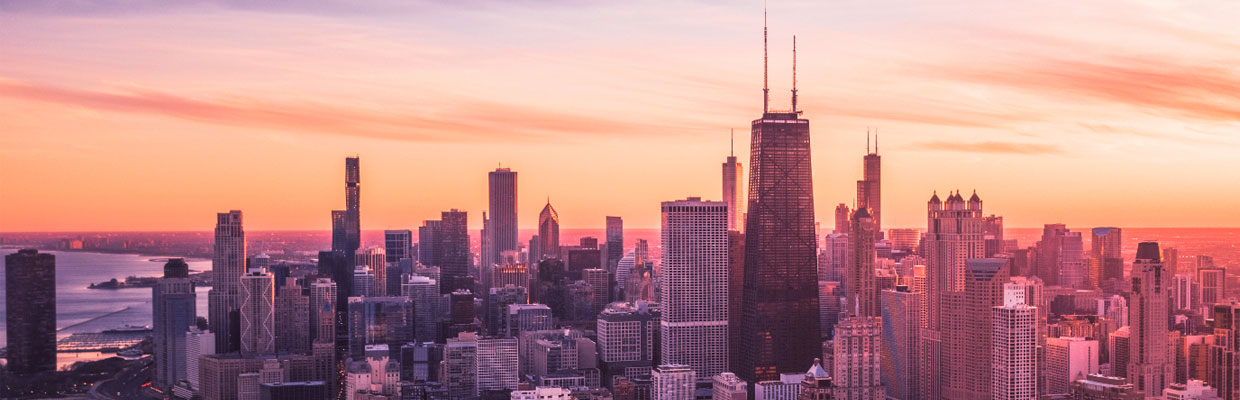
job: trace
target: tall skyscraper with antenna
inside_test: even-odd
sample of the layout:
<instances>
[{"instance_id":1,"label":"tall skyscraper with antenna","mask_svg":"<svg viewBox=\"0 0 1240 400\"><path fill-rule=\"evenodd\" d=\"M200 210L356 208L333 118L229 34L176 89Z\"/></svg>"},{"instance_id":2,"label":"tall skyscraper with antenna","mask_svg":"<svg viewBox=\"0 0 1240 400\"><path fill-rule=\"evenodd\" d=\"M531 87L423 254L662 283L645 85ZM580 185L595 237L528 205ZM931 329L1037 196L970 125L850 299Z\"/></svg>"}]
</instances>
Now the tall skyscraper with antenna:
<instances>
[{"instance_id":1,"label":"tall skyscraper with antenna","mask_svg":"<svg viewBox=\"0 0 1240 400\"><path fill-rule=\"evenodd\" d=\"M733 150L722 165L723 189L723 198L728 207L728 231L740 231L743 227L744 222L742 221L743 211L742 182L742 164L738 162L734 154L734 135L733 133L732 148Z\"/></svg>"},{"instance_id":2,"label":"tall skyscraper with antenna","mask_svg":"<svg viewBox=\"0 0 1240 400\"><path fill-rule=\"evenodd\" d=\"M746 246L738 366L733 367L736 373L751 382L779 379L779 373L798 372L811 363L820 348L819 315L816 279L816 245L811 166L809 121L801 118L796 106L795 43L794 37L794 69L791 111L770 111L766 67L764 62L764 104L762 117L752 121L749 190L746 224ZM764 61L766 31L764 23Z\"/></svg>"},{"instance_id":3,"label":"tall skyscraper with antenna","mask_svg":"<svg viewBox=\"0 0 1240 400\"><path fill-rule=\"evenodd\" d=\"M857 208L869 208L869 212L874 221L874 225L881 239L882 234L881 213L881 158L878 154L877 132L874 136L874 147L871 153L869 132L867 130L867 153L863 158L863 179L857 182Z\"/></svg>"}]
</instances>

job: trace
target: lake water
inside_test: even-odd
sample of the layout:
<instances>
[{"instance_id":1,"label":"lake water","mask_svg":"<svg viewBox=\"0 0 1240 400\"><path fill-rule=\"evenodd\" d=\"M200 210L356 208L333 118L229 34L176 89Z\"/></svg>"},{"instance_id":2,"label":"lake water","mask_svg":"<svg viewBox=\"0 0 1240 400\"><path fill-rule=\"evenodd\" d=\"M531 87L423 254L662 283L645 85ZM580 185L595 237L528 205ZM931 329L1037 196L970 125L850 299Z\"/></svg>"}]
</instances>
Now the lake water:
<instances>
[{"instance_id":1,"label":"lake water","mask_svg":"<svg viewBox=\"0 0 1240 400\"><path fill-rule=\"evenodd\" d=\"M164 261L150 261L153 257L128 254L108 254L102 253L45 251L56 256L57 300L57 318L58 338L63 338L77 332L95 332L127 325L152 325L152 288L138 288L113 290L87 289L88 284L106 281L113 278L123 280L129 276L162 276ZM207 288L197 288L197 307L199 316L207 316ZM7 343L5 328L5 299L0 294L0 344ZM211 261L204 259L187 259L191 271L204 271L210 269ZM0 292L4 287L3 263L0 263ZM0 252L6 255L16 252L17 248L0 248Z\"/></svg>"}]
</instances>

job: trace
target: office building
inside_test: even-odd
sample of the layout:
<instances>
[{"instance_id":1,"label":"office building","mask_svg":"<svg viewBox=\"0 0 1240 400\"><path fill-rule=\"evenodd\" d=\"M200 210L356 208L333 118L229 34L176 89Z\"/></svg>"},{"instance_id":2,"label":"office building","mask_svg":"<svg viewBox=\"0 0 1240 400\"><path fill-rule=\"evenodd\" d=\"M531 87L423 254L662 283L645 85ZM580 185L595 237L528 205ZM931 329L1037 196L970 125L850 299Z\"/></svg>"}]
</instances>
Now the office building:
<instances>
[{"instance_id":1,"label":"office building","mask_svg":"<svg viewBox=\"0 0 1240 400\"><path fill-rule=\"evenodd\" d=\"M918 367L920 319L923 293L913 292L906 286L898 286L894 289L881 291L882 320L881 353L881 379L888 398L899 399L920 399L919 372Z\"/></svg>"},{"instance_id":2,"label":"office building","mask_svg":"<svg viewBox=\"0 0 1240 400\"><path fill-rule=\"evenodd\" d=\"M929 201L927 206L928 224L923 243L926 262L926 330L921 336L922 346L920 371L922 396L928 398L939 398L947 396L946 387L952 370L947 363L952 351L944 342L953 333L948 325L952 318L947 306L954 293L963 290L967 272L966 260L984 257L984 240L982 218L982 202L975 192L967 202L958 192L948 196L945 203L935 193ZM998 303L979 305L982 315L990 315L985 311ZM984 324L985 329L990 330L990 321L974 321ZM989 395L989 390L977 394L984 396ZM989 352L989 343L984 343L985 347ZM986 386L990 383L986 376Z\"/></svg>"},{"instance_id":3,"label":"office building","mask_svg":"<svg viewBox=\"0 0 1240 400\"><path fill-rule=\"evenodd\" d=\"M606 261L605 268L612 274L616 273L619 261L623 257L625 252L623 230L623 221L621 217L615 216L607 216L605 228L605 253Z\"/></svg>"},{"instance_id":4,"label":"office building","mask_svg":"<svg viewBox=\"0 0 1240 400\"><path fill-rule=\"evenodd\" d=\"M659 366L652 371L653 384L652 391L652 400L695 400L696 375L693 368L687 365L677 364L665 364Z\"/></svg>"},{"instance_id":5,"label":"office building","mask_svg":"<svg viewBox=\"0 0 1240 400\"><path fill-rule=\"evenodd\" d=\"M518 342L516 338L478 338L476 342L477 366L477 387L479 391L494 390L516 390L519 381L518 372Z\"/></svg>"},{"instance_id":6,"label":"office building","mask_svg":"<svg viewBox=\"0 0 1240 400\"><path fill-rule=\"evenodd\" d=\"M487 228L490 245L490 260L500 260L504 251L514 251L519 250L518 241L518 173L508 168L498 168L488 173L488 184L489 194L488 198L489 222Z\"/></svg>"},{"instance_id":7,"label":"office building","mask_svg":"<svg viewBox=\"0 0 1240 400\"><path fill-rule=\"evenodd\" d=\"M992 369L989 398L1007 400L1024 400L1037 398L1038 392L1038 313L1035 306L1027 305L1026 290L1021 284L1004 284L1003 304L992 308L992 328L990 336L992 365L984 367Z\"/></svg>"},{"instance_id":8,"label":"office building","mask_svg":"<svg viewBox=\"0 0 1240 400\"><path fill-rule=\"evenodd\" d=\"M882 322L878 317L861 316L844 318L836 326L833 338L832 373L834 397L845 399L883 399L887 395L882 383L881 371L882 357L880 351L882 344L881 340Z\"/></svg>"},{"instance_id":9,"label":"office building","mask_svg":"<svg viewBox=\"0 0 1240 400\"><path fill-rule=\"evenodd\" d=\"M187 262L180 258L172 258L164 266L164 274L156 283L152 291L152 319L153 353L156 367L154 384L165 391L178 382L187 378L185 354L186 350L186 333L196 322L196 300L195 285L189 278Z\"/></svg>"},{"instance_id":10,"label":"office building","mask_svg":"<svg viewBox=\"0 0 1240 400\"><path fill-rule=\"evenodd\" d=\"M216 333L216 353L223 353L240 350L240 338L232 333L238 331L233 322L239 320L238 312L241 301L240 278L245 273L246 255L246 244L241 211L233 210L227 213L218 213L214 236L212 265L213 287L208 293L208 322L211 330Z\"/></svg>"},{"instance_id":11,"label":"office building","mask_svg":"<svg viewBox=\"0 0 1240 400\"><path fill-rule=\"evenodd\" d=\"M877 226L868 208L860 207L852 215L850 231L848 237L847 264L845 270L845 289L848 307L846 311L849 315L858 316L876 317L880 315L879 304L879 295L877 286L875 242L878 235Z\"/></svg>"},{"instance_id":12,"label":"office building","mask_svg":"<svg viewBox=\"0 0 1240 400\"><path fill-rule=\"evenodd\" d=\"M214 332L200 330L192 325L185 334L185 352L183 356L185 360L186 368L186 374L185 378L189 383L190 387L196 390L200 389L200 377L199 360L200 356L214 354L215 345Z\"/></svg>"},{"instance_id":13,"label":"office building","mask_svg":"<svg viewBox=\"0 0 1240 400\"><path fill-rule=\"evenodd\" d=\"M949 317L944 322L943 339L946 356L944 372L948 374L943 396L956 399L985 398L992 395L992 375L994 371L993 338L993 307L1004 305L1004 286L1009 280L1008 270L1010 260L1001 258L967 259L963 290L949 293L947 308Z\"/></svg>"},{"instance_id":14,"label":"office building","mask_svg":"<svg viewBox=\"0 0 1240 400\"><path fill-rule=\"evenodd\" d=\"M636 303L620 302L610 304L597 318L597 346L603 381L609 388L616 377L628 377L633 378L648 375L658 357L660 323L661 317L658 305L641 301Z\"/></svg>"},{"instance_id":15,"label":"office building","mask_svg":"<svg viewBox=\"0 0 1240 400\"><path fill-rule=\"evenodd\" d=\"M538 232L538 249L539 251L537 259L554 258L560 258L559 219L558 214L548 201L539 215Z\"/></svg>"},{"instance_id":16,"label":"office building","mask_svg":"<svg viewBox=\"0 0 1240 400\"><path fill-rule=\"evenodd\" d=\"M743 195L743 174L742 165L733 154L730 154L722 165L722 196L723 202L727 204L728 214L727 222L729 231L740 231L744 228L743 214L744 216Z\"/></svg>"},{"instance_id":17,"label":"office building","mask_svg":"<svg viewBox=\"0 0 1240 400\"><path fill-rule=\"evenodd\" d=\"M858 210L867 209L873 221L873 228L876 233L876 240L881 238L882 234L881 201L881 158L878 154L877 135L875 135L875 145L872 153L869 147L869 137L867 131L867 153L863 158L863 179L857 182L857 197L856 206Z\"/></svg>"},{"instance_id":18,"label":"office building","mask_svg":"<svg viewBox=\"0 0 1240 400\"><path fill-rule=\"evenodd\" d=\"M817 243L814 213L809 120L800 117L801 113L797 108L795 85L793 90L791 110L785 112L771 111L764 83L764 104L762 116L752 122L748 203L745 228L746 244L741 316L740 343L735 344L739 364L732 369L742 378L753 382L777 379L780 372L800 372L811 362L820 343L817 277Z\"/></svg>"},{"instance_id":19,"label":"office building","mask_svg":"<svg viewBox=\"0 0 1240 400\"><path fill-rule=\"evenodd\" d=\"M1130 346L1127 379L1140 391L1154 394L1161 393L1174 378L1173 362L1169 358L1168 332L1169 298L1168 291L1169 281L1161 261L1161 255L1157 242L1141 242L1138 247L1136 258L1133 264L1131 277L1132 287L1129 310L1130 336Z\"/></svg>"},{"instance_id":20,"label":"office building","mask_svg":"<svg viewBox=\"0 0 1240 400\"><path fill-rule=\"evenodd\" d=\"M454 209L441 213L441 219L437 221L425 221L423 226L419 228L419 246L422 253L420 261L423 265L432 266L440 268L440 285L441 294L447 294L457 289L473 289L468 279L471 256L467 223L467 212Z\"/></svg>"},{"instance_id":21,"label":"office building","mask_svg":"<svg viewBox=\"0 0 1240 400\"><path fill-rule=\"evenodd\" d=\"M311 329L311 338L315 343L326 342L333 342L335 338L335 324L337 300L337 283L327 278L316 278L310 285L310 312L309 317Z\"/></svg>"},{"instance_id":22,"label":"office building","mask_svg":"<svg viewBox=\"0 0 1240 400\"><path fill-rule=\"evenodd\" d=\"M401 296L410 299L414 307L415 314L413 319L414 327L414 339L419 342L434 341L437 336L437 326L440 314L440 289L437 281L429 277L415 275L409 277L407 282L402 285Z\"/></svg>"},{"instance_id":23,"label":"office building","mask_svg":"<svg viewBox=\"0 0 1240 400\"><path fill-rule=\"evenodd\" d=\"M277 353L311 354L311 336L312 326L310 322L310 316L312 311L311 298L303 289L297 278L289 277L282 289L275 295L275 348Z\"/></svg>"},{"instance_id":24,"label":"office building","mask_svg":"<svg viewBox=\"0 0 1240 400\"><path fill-rule=\"evenodd\" d=\"M455 338L448 338L444 350L444 360L441 372L441 382L446 386L449 397L453 399L461 399L478 395L478 344L476 335L469 333L463 333Z\"/></svg>"},{"instance_id":25,"label":"office building","mask_svg":"<svg viewBox=\"0 0 1240 400\"><path fill-rule=\"evenodd\" d=\"M748 394L748 385L734 374L729 372L724 372L715 376L712 381L712 400L747 400Z\"/></svg>"},{"instance_id":26,"label":"office building","mask_svg":"<svg viewBox=\"0 0 1240 400\"><path fill-rule=\"evenodd\" d=\"M773 380L761 381L754 383L754 400L796 400L800 393L801 387L801 383L804 379L804 373L781 373L778 380Z\"/></svg>"},{"instance_id":27,"label":"office building","mask_svg":"<svg viewBox=\"0 0 1240 400\"><path fill-rule=\"evenodd\" d=\"M251 269L247 274L241 277L242 301L240 307L240 349L242 354L250 355L255 354L275 354L275 318L274 295L274 281L272 276L264 271L257 269Z\"/></svg>"},{"instance_id":28,"label":"office building","mask_svg":"<svg viewBox=\"0 0 1240 400\"><path fill-rule=\"evenodd\" d=\"M355 257L355 268L365 266L371 276L370 289L369 294L364 294L354 293L353 296L362 296L366 295L379 296L387 296L387 257L384 248L378 247L370 247L358 252Z\"/></svg>"},{"instance_id":29,"label":"office building","mask_svg":"<svg viewBox=\"0 0 1240 400\"><path fill-rule=\"evenodd\" d=\"M1220 267L1206 266L1197 269L1197 280L1200 290L1200 301L1202 305L1208 306L1222 302L1226 297L1226 270Z\"/></svg>"},{"instance_id":30,"label":"office building","mask_svg":"<svg viewBox=\"0 0 1240 400\"><path fill-rule=\"evenodd\" d=\"M1211 307L1214 322L1213 329L1213 343L1211 347L1210 361L1212 365L1210 369L1210 375L1207 379L1223 399L1230 400L1240 399L1240 303L1234 300L1221 304L1216 304Z\"/></svg>"},{"instance_id":31,"label":"office building","mask_svg":"<svg viewBox=\"0 0 1240 400\"><path fill-rule=\"evenodd\" d=\"M1070 398L1074 400L1141 400L1145 399L1144 393L1139 390L1125 378L1100 375L1090 375L1083 379L1074 381L1072 385L1072 392Z\"/></svg>"},{"instance_id":32,"label":"office building","mask_svg":"<svg viewBox=\"0 0 1240 400\"><path fill-rule=\"evenodd\" d=\"M706 201L692 197L685 200L662 202L662 235L661 318L661 345L662 363L689 365L698 377L705 380L728 370L728 270L727 203Z\"/></svg>"},{"instance_id":33,"label":"office building","mask_svg":"<svg viewBox=\"0 0 1240 400\"><path fill-rule=\"evenodd\" d=\"M554 328L553 312L550 307L545 304L508 304L505 316L504 331L502 336L507 337L519 337L522 332L533 331L546 330Z\"/></svg>"},{"instance_id":34,"label":"office building","mask_svg":"<svg viewBox=\"0 0 1240 400\"><path fill-rule=\"evenodd\" d=\"M372 297L376 296L376 278L370 268L364 265L358 265L354 268L352 282L351 297Z\"/></svg>"},{"instance_id":35,"label":"office building","mask_svg":"<svg viewBox=\"0 0 1240 400\"><path fill-rule=\"evenodd\" d=\"M407 297L351 297L348 301L348 349L351 357L361 358L367 345L387 344L390 348L398 348L402 345L415 340L414 307L411 299Z\"/></svg>"},{"instance_id":36,"label":"office building","mask_svg":"<svg viewBox=\"0 0 1240 400\"><path fill-rule=\"evenodd\" d=\"M1071 389L1071 383L1092 374L1100 373L1099 365L1100 345L1099 341L1078 337L1055 337L1047 339L1045 372L1048 394L1069 394Z\"/></svg>"},{"instance_id":37,"label":"office building","mask_svg":"<svg viewBox=\"0 0 1240 400\"><path fill-rule=\"evenodd\" d=\"M413 240L413 234L411 230L384 230L384 237L386 262L391 263L396 263L405 258L416 258L412 252Z\"/></svg>"},{"instance_id":38,"label":"office building","mask_svg":"<svg viewBox=\"0 0 1240 400\"><path fill-rule=\"evenodd\" d=\"M809 370L805 373L804 378L801 382L798 395L797 400L830 400L835 398L832 378L828 372L823 368L819 359L815 359Z\"/></svg>"},{"instance_id":39,"label":"office building","mask_svg":"<svg viewBox=\"0 0 1240 400\"><path fill-rule=\"evenodd\" d=\"M1089 257L1092 264L1090 274L1094 287L1106 287L1103 283L1109 281L1118 282L1124 280L1124 262L1122 256L1122 229L1113 227L1101 227L1092 229L1091 234L1090 252Z\"/></svg>"}]
</instances>

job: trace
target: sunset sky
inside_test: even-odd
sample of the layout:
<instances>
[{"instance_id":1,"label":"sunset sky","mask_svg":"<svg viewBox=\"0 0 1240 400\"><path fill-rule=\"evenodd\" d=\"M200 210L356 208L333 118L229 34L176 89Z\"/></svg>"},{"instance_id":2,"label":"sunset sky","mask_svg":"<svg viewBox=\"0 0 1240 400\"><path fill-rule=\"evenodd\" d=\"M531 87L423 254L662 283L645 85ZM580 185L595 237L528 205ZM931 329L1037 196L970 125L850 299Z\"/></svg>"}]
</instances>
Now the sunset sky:
<instances>
[{"instance_id":1,"label":"sunset sky","mask_svg":"<svg viewBox=\"0 0 1240 400\"><path fill-rule=\"evenodd\" d=\"M606 215L621 215L629 227L657 227L660 202L692 196L720 199L720 165L729 152L729 129L736 128L736 153L748 167L748 126L762 111L762 1L375 1L362 6L346 0L278 1L0 1L0 231L210 230L215 212L242 209L249 230L330 229L329 210L343 208L343 157L361 156L362 229L414 228L449 207L467 210L476 229L486 206L486 173L501 164L519 172L520 226L530 227L549 196L565 227L600 227ZM811 123L817 220L829 225L836 203L853 203L868 127L877 128L882 142L884 227L925 227L925 203L934 190L978 191L988 213L1003 215L1009 228L1063 222L1072 227L1240 226L1240 2L1171 0L1002 2L893 0L769 1L771 107L789 108L792 34L798 35L799 106Z\"/></svg>"}]
</instances>

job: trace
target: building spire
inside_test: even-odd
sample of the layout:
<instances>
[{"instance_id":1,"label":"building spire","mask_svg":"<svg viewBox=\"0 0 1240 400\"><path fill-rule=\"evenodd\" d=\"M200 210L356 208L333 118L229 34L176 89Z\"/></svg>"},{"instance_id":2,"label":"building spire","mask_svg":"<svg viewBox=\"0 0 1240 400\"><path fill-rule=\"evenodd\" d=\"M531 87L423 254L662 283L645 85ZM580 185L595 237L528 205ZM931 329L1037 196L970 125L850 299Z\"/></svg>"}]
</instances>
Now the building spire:
<instances>
[{"instance_id":1,"label":"building spire","mask_svg":"<svg viewBox=\"0 0 1240 400\"><path fill-rule=\"evenodd\" d=\"M866 151L868 155L870 152L870 127L867 126L867 149Z\"/></svg>"},{"instance_id":2,"label":"building spire","mask_svg":"<svg viewBox=\"0 0 1240 400\"><path fill-rule=\"evenodd\" d=\"M763 93L764 97L763 102L763 110L764 114L769 111L769 97L768 74L768 68L767 35L768 37L767 28L767 13L764 1L764 15L763 38L764 51L763 68Z\"/></svg>"},{"instance_id":3,"label":"building spire","mask_svg":"<svg viewBox=\"0 0 1240 400\"><path fill-rule=\"evenodd\" d=\"M731 131L730 138L730 156L734 157L734 127L729 130Z\"/></svg>"},{"instance_id":4,"label":"building spire","mask_svg":"<svg viewBox=\"0 0 1240 400\"><path fill-rule=\"evenodd\" d=\"M797 86L796 67L796 37L797 36L793 35L792 64L792 95L791 100L792 110L793 114L798 114L797 107L797 91L796 84Z\"/></svg>"},{"instance_id":5,"label":"building spire","mask_svg":"<svg viewBox=\"0 0 1240 400\"><path fill-rule=\"evenodd\" d=\"M874 139L875 143L874 154L878 154L878 131L876 127L875 129L875 134Z\"/></svg>"}]
</instances>

